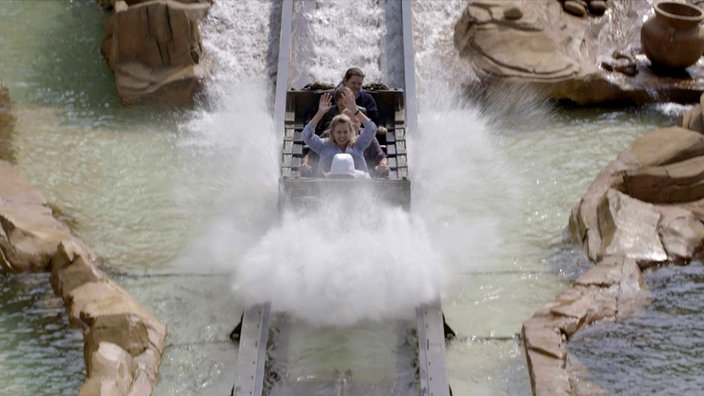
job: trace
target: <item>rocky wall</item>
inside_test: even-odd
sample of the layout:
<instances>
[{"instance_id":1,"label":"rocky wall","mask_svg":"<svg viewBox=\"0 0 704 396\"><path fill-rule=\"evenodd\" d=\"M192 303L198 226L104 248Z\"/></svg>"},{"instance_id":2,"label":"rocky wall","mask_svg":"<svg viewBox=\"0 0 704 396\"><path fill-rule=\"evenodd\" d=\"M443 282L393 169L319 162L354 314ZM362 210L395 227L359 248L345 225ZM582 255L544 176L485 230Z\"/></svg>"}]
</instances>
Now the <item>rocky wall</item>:
<instances>
[{"instance_id":1,"label":"rocky wall","mask_svg":"<svg viewBox=\"0 0 704 396\"><path fill-rule=\"evenodd\" d=\"M704 66L701 62L683 70L671 71L655 70L644 53L640 41L640 29L645 19L653 14L649 1L549 0L476 0L470 2L455 25L454 42L460 57L468 59L472 69L466 72L477 76L479 83L466 88L471 91L491 91L486 87L530 87L544 99L571 102L580 105L623 104L643 104L667 101L689 103L695 102L704 91Z\"/></svg>"},{"instance_id":2,"label":"rocky wall","mask_svg":"<svg viewBox=\"0 0 704 396\"><path fill-rule=\"evenodd\" d=\"M100 4L111 10L112 14L106 22L101 52L111 70L114 72L117 90L123 102L127 105L137 105L191 107L194 103L194 98L201 89L204 72L200 64L202 53L200 33L198 23L206 16L211 3L207 1L170 0L128 1L99 0Z\"/></svg>"},{"instance_id":3,"label":"rocky wall","mask_svg":"<svg viewBox=\"0 0 704 396\"><path fill-rule=\"evenodd\" d=\"M460 56L469 60L476 85L466 87L470 96L493 91L491 87L501 87L501 91L525 92L528 88L534 97L583 105L623 105L665 102L699 103L683 116L680 125L647 132L601 171L571 214L568 227L572 240L595 265L568 288L524 322L522 332L533 393L537 395L571 395L604 394L604 390L579 378L566 348L569 338L582 327L597 320L615 320L625 315L646 295L640 272L650 266L674 263L684 264L701 257L704 250L704 122L704 67L702 61L681 70L665 70L654 67L641 48L640 31L644 21L652 17L651 1L551 0L477 0L469 2L455 25L454 42ZM701 0L689 2L701 5Z\"/></svg>"},{"instance_id":4,"label":"rocky wall","mask_svg":"<svg viewBox=\"0 0 704 396\"><path fill-rule=\"evenodd\" d=\"M583 379L565 348L570 337L582 327L599 320L616 320L629 314L634 305L647 300L648 296L640 272L648 267L675 263L684 264L701 257L704 250L704 168L704 137L701 105L696 105L682 116L681 125L653 130L641 136L601 171L572 212L568 226L572 240L595 265L551 302L546 304L524 323L522 331L532 388L535 395L590 395L607 393L596 385Z\"/></svg>"},{"instance_id":5,"label":"rocky wall","mask_svg":"<svg viewBox=\"0 0 704 396\"><path fill-rule=\"evenodd\" d=\"M99 269L100 257L72 234L69 229L55 218L42 194L33 188L21 175L17 173L9 162L0 160L0 264L4 271L22 272L29 271L50 271L52 287L56 295L62 298L68 314L70 325L81 330L84 337L84 358L88 376L78 395L82 396L117 395L147 396L151 394L157 379L167 333L166 327L125 291L112 281Z\"/></svg>"}]
</instances>

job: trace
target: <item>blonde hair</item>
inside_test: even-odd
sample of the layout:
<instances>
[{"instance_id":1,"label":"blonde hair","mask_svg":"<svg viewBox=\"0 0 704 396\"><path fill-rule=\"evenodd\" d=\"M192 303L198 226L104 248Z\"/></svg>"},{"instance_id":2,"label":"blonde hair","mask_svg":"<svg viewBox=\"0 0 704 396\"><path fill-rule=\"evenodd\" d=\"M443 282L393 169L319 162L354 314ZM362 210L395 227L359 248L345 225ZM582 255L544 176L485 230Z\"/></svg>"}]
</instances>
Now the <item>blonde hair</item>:
<instances>
[{"instance_id":1,"label":"blonde hair","mask_svg":"<svg viewBox=\"0 0 704 396\"><path fill-rule=\"evenodd\" d=\"M330 124L330 135L328 138L328 142L335 143L333 133L337 125L341 124L347 128L350 132L350 139L348 140L347 147L352 146L356 142L356 138L357 134L352 124L350 117L345 114L337 114L332 120Z\"/></svg>"}]
</instances>

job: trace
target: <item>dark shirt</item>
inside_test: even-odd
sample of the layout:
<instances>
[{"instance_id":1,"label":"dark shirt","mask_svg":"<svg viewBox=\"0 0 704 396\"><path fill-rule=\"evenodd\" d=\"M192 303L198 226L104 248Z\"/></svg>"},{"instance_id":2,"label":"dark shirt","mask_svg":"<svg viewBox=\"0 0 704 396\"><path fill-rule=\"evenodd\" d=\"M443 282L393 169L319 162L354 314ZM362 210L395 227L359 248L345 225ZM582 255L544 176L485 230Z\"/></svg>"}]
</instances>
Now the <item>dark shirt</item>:
<instances>
[{"instance_id":1,"label":"dark shirt","mask_svg":"<svg viewBox=\"0 0 704 396\"><path fill-rule=\"evenodd\" d=\"M385 125L382 118L375 100L371 94L362 88L361 88L355 98L355 103L359 106L365 108L366 110L365 114L379 127ZM345 85L341 82L338 85L338 87Z\"/></svg>"},{"instance_id":2,"label":"dark shirt","mask_svg":"<svg viewBox=\"0 0 704 396\"><path fill-rule=\"evenodd\" d=\"M385 125L382 118L375 100L372 95L363 89L361 89L355 99L355 103L360 106L366 109L366 114L378 127Z\"/></svg>"},{"instance_id":3,"label":"dark shirt","mask_svg":"<svg viewBox=\"0 0 704 396\"><path fill-rule=\"evenodd\" d=\"M333 102L333 105L323 116L316 126L315 130L315 134L319 136L326 130L329 129L331 121L335 116L339 114L339 111L336 105ZM314 104L308 111L305 118L304 124L310 122L317 112L319 104L319 99L314 101ZM326 92L321 92L320 96L324 93L328 93L333 94L333 92ZM360 110L366 113L366 109L363 108Z\"/></svg>"}]
</instances>

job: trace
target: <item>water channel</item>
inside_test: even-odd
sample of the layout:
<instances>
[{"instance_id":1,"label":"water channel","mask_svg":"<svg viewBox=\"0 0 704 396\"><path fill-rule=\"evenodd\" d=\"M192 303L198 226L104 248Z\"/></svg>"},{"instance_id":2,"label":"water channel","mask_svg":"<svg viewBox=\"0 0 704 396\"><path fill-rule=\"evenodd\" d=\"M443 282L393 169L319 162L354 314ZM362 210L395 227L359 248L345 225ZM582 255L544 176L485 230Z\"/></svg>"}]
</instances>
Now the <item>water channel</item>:
<instances>
[{"instance_id":1,"label":"water channel","mask_svg":"<svg viewBox=\"0 0 704 396\"><path fill-rule=\"evenodd\" d=\"M99 52L105 13L91 0L64 2L7 0L0 7L0 75L11 92L16 120L12 134L0 137L1 151L56 206L76 234L103 256L105 270L168 326L169 336L155 395L225 395L232 386L236 347L226 336L240 317L241 303L233 290L242 269L255 262L283 271L302 230L323 241L324 222L291 215L282 220L276 210L279 146L271 112L277 23L276 1L217 2L202 27L211 82L202 104L194 111L127 109L120 104L111 75ZM685 106L666 104L634 108L563 109L531 98L531 92L496 93L490 106L474 103L461 92L461 84L474 78L452 46L452 27L467 1L414 1L413 5L419 112L418 130L409 136L409 159L414 201L410 213L391 216L384 221L405 226L402 242L382 229L371 235L353 231L350 241L389 252L372 258L389 265L386 274L402 277L441 267L444 312L458 337L448 348L449 379L455 395L529 395L530 387L518 334L521 323L590 265L564 240L567 217L598 172L634 139L654 127L673 125ZM696 264L653 271L645 275L657 302L618 324L599 324L578 334L569 347L611 394L684 394L704 386L698 375L703 369L701 304L704 269ZM61 301L54 297L45 274L0 274L0 388L12 395L75 395L83 382L82 335L67 325ZM399 20L378 18L398 3L366 0L355 2L297 1L293 65L291 85L299 88L311 81L337 82L348 64L363 67L368 80L399 86L401 60L393 56L400 43L390 34ZM339 306L340 320L359 323L343 327L311 326L318 337L300 331L292 337L293 374L302 379L323 378L332 366L353 367L356 376L384 375L391 342L388 326L363 319L382 312L373 306ZM400 301L414 298L405 287L388 287L387 294ZM314 264L331 254L321 248L297 260ZM277 287L295 286L293 277L277 276ZM394 242L413 244L409 252L393 252ZM355 26L340 23L355 14ZM641 381L642 369L647 370L649 381ZM618 352L603 358L615 344Z\"/></svg>"}]
</instances>

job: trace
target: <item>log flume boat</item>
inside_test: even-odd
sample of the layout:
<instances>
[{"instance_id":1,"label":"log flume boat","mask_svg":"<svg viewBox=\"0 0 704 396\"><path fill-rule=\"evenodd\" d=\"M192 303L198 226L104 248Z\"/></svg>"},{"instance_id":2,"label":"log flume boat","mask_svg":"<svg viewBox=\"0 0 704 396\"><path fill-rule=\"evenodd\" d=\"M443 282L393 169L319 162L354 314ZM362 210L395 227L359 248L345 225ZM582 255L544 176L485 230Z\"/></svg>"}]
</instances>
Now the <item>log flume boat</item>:
<instances>
[{"instance_id":1,"label":"log flume boat","mask_svg":"<svg viewBox=\"0 0 704 396\"><path fill-rule=\"evenodd\" d=\"M411 188L408 176L408 164L406 146L405 105L403 89L389 89L385 86L377 84L364 87L376 101L379 111L382 126L388 130L384 135L377 135L378 141L388 158L389 172L387 176L362 180L318 177L306 177L298 169L307 150L300 134L303 129L312 109L316 108L321 94L330 91L317 89L289 90L286 94L286 107L283 137L283 144L280 180L280 190L281 206L314 202L325 198L326 192L342 193L347 196L355 194L372 194L377 199L409 209L411 201Z\"/></svg>"}]
</instances>

